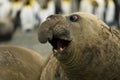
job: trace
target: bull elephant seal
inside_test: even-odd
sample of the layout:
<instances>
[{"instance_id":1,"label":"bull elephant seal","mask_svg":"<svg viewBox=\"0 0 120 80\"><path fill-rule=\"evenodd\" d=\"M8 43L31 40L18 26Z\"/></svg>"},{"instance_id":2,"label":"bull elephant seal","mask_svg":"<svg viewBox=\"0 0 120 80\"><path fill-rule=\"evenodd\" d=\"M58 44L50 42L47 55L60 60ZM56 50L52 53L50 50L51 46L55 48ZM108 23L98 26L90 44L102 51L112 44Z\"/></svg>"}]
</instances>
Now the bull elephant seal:
<instances>
[{"instance_id":1,"label":"bull elephant seal","mask_svg":"<svg viewBox=\"0 0 120 80\"><path fill-rule=\"evenodd\" d=\"M48 41L53 47L53 55L52 53L46 63L45 67L41 75L41 80L119 80L120 78L120 32L115 29L112 29L109 27L102 21L93 15L91 14L85 13L81 13L77 12L79 13L73 13L65 15L62 15L58 14L49 16L46 20L46 21L41 24L38 31L38 36L39 40L41 43L45 43Z\"/></svg>"},{"instance_id":2,"label":"bull elephant seal","mask_svg":"<svg viewBox=\"0 0 120 80\"><path fill-rule=\"evenodd\" d=\"M45 59L42 56L35 52L31 50L25 48L14 46L0 46L0 80L39 80L41 72L42 66L44 62Z\"/></svg>"}]
</instances>

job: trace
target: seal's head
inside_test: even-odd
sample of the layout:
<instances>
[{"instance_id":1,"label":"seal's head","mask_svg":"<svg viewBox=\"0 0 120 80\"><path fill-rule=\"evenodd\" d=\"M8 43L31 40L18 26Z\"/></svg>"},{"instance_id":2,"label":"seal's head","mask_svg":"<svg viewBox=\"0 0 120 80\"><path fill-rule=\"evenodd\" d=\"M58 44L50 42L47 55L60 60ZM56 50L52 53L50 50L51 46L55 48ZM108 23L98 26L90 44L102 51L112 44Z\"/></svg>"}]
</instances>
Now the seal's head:
<instances>
[{"instance_id":1,"label":"seal's head","mask_svg":"<svg viewBox=\"0 0 120 80\"><path fill-rule=\"evenodd\" d=\"M110 76L114 75L112 74L118 75L115 73L119 68L119 63L117 62L118 56L120 52L120 32L109 27L103 22L93 15L92 14L84 13L71 13L73 14L63 15L58 14L56 15L52 15L47 18L47 20L40 25L38 33L39 40L41 43L45 43L48 41L53 47L53 53L56 58L61 64L62 67L64 71L67 75L67 77L71 79L72 80L79 80L77 79L86 80L94 80L92 79L98 80L102 80L102 75L106 75L106 80L110 80ZM116 64L114 67L114 63L116 62ZM106 66L110 66L109 68ZM117 77L118 79L120 78L118 77ZM106 69L107 71L104 70Z\"/></svg>"},{"instance_id":2,"label":"seal's head","mask_svg":"<svg viewBox=\"0 0 120 80\"><path fill-rule=\"evenodd\" d=\"M91 14L85 13L74 13L72 14L62 15L58 14L52 15L48 17L47 17L46 21L41 24L39 28L38 33L39 41L42 43L46 43L48 41L53 47L53 52L56 53L64 53L65 50L67 50L67 48L72 46L76 47L74 46L76 45L82 46L78 48L84 48L87 43L91 43L92 44L94 40L96 43L96 38L98 38L99 34L99 32L102 30L103 26L101 25L104 25L104 27L108 28L107 25L106 25L101 21L97 18Z\"/></svg>"}]
</instances>

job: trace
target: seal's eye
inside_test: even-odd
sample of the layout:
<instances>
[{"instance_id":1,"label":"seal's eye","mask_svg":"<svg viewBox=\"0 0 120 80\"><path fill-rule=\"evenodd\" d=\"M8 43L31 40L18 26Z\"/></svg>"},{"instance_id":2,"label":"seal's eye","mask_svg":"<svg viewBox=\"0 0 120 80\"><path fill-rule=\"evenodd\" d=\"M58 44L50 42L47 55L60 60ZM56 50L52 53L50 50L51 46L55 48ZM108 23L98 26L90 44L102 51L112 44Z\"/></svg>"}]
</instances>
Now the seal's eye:
<instances>
[{"instance_id":1,"label":"seal's eye","mask_svg":"<svg viewBox=\"0 0 120 80\"><path fill-rule=\"evenodd\" d=\"M70 17L70 21L74 22L78 21L79 17L78 15L73 15L71 16Z\"/></svg>"}]
</instances>

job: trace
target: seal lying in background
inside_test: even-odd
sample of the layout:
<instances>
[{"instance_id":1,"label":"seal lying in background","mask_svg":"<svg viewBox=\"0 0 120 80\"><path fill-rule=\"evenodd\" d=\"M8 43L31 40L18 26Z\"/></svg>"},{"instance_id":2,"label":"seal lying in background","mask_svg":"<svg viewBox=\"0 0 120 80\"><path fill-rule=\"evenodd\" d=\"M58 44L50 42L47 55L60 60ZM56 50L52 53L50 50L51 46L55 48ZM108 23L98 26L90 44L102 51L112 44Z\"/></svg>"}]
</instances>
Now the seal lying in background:
<instances>
[{"instance_id":1,"label":"seal lying in background","mask_svg":"<svg viewBox=\"0 0 120 80\"><path fill-rule=\"evenodd\" d=\"M13 24L12 19L8 18L9 19L0 20L0 41L11 40L14 32L14 28Z\"/></svg>"},{"instance_id":2,"label":"seal lying in background","mask_svg":"<svg viewBox=\"0 0 120 80\"><path fill-rule=\"evenodd\" d=\"M91 14L85 13L72 13L74 14L62 15L58 14L49 16L46 20L47 21L43 22L39 28L38 32L38 36L39 40L41 43L45 43L48 41L53 47L53 55L52 53L46 63L45 67L42 72L40 80L119 80L120 78L120 32L107 26L107 25L96 17Z\"/></svg>"},{"instance_id":3,"label":"seal lying in background","mask_svg":"<svg viewBox=\"0 0 120 80\"><path fill-rule=\"evenodd\" d=\"M0 80L39 80L41 72L42 66L44 62L45 59L42 56L35 52L31 50L25 48L14 46L0 46Z\"/></svg>"}]
</instances>

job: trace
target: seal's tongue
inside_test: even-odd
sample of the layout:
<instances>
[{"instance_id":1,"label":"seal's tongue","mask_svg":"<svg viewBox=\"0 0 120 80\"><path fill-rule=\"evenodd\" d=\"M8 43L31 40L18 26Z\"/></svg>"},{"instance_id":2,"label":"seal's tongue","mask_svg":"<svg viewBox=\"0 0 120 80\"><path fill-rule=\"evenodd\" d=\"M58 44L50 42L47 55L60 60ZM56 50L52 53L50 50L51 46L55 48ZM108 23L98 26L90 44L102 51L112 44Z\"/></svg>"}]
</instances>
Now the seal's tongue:
<instances>
[{"instance_id":1,"label":"seal's tongue","mask_svg":"<svg viewBox=\"0 0 120 80\"><path fill-rule=\"evenodd\" d=\"M70 41L64 40L59 39L57 42L57 50L60 50L66 48L64 47L68 47L67 46L69 42Z\"/></svg>"}]
</instances>

